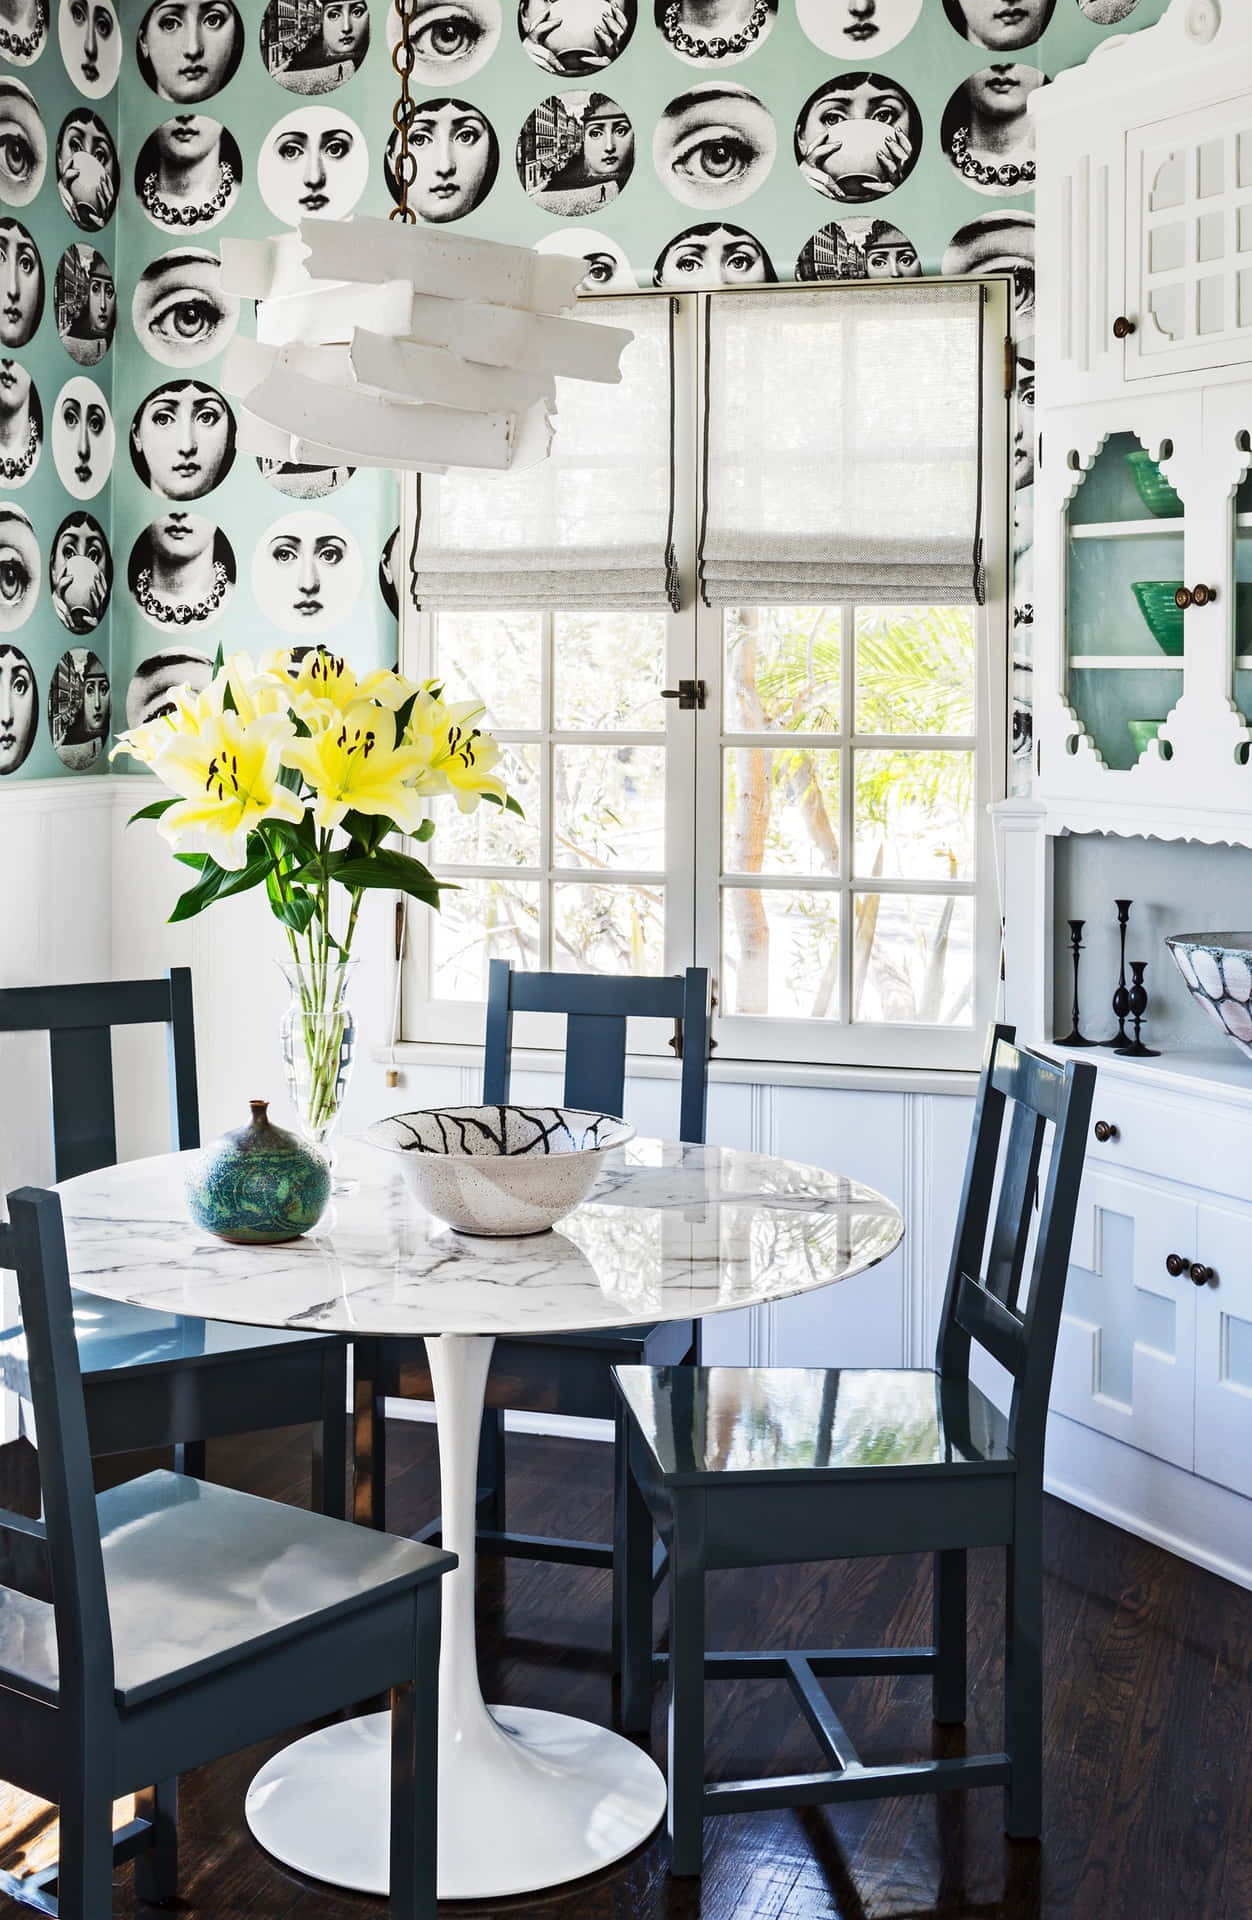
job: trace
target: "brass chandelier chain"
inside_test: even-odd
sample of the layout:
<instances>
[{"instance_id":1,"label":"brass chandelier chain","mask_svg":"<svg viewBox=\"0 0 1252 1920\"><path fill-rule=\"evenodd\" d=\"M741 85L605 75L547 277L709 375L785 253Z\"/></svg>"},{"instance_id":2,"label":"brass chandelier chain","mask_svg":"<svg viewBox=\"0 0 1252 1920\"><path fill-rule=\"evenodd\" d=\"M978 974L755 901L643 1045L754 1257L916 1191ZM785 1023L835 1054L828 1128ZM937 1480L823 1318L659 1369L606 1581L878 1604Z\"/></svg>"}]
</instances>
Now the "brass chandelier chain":
<instances>
[{"instance_id":1,"label":"brass chandelier chain","mask_svg":"<svg viewBox=\"0 0 1252 1920\"><path fill-rule=\"evenodd\" d=\"M410 151L409 136L414 110L410 89L410 76L415 63L413 28L419 0L393 0L399 27L399 36L392 57L392 63L399 77L400 89L393 110L392 121L399 139L393 171L398 191L398 202L388 217L413 224L417 217L409 205L409 193L416 176L416 156Z\"/></svg>"}]
</instances>

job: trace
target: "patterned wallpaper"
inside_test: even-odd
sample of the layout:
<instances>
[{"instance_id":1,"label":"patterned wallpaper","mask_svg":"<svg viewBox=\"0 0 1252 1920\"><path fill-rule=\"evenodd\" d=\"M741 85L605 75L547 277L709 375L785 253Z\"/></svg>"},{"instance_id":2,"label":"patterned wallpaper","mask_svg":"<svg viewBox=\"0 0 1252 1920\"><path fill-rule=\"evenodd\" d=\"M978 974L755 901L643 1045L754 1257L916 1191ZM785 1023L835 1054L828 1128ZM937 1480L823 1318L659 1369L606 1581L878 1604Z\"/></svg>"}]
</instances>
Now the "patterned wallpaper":
<instances>
[{"instance_id":1,"label":"patterned wallpaper","mask_svg":"<svg viewBox=\"0 0 1252 1920\"><path fill-rule=\"evenodd\" d=\"M105 771L107 731L151 714L174 683L204 670L220 639L257 650L298 637L335 644L366 665L393 655L395 480L366 470L267 471L236 449L233 413L215 384L222 349L252 315L220 291L215 248L222 233L256 238L314 212L333 217L390 208L394 21L388 0L156 0L146 8L107 0L0 0L0 776ZM414 202L423 220L582 255L593 286L695 285L1015 269L1020 342L1014 687L1021 763L1028 757L1034 170L1025 107L1029 92L1113 33L1152 24L1167 0L653 0L418 0Z\"/></svg>"}]
</instances>

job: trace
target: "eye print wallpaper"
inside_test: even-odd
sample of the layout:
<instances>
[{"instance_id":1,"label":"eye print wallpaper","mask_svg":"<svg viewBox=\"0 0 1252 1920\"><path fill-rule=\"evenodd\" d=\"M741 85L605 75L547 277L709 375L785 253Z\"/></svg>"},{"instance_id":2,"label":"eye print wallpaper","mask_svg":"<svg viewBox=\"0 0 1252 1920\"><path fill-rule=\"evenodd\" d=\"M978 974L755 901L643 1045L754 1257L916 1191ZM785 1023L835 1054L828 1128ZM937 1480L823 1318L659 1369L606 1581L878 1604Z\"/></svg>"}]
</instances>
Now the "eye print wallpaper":
<instances>
[{"instance_id":1,"label":"eye print wallpaper","mask_svg":"<svg viewBox=\"0 0 1252 1920\"><path fill-rule=\"evenodd\" d=\"M335 646L365 667L395 656L397 491L392 476L349 468L298 468L237 453L235 417L218 381L221 355L236 328L253 329L252 309L222 292L217 248L223 233L256 239L304 217L386 213L395 198L391 0L0 0L0 777L104 773L112 730L159 714L178 683L202 684L222 634L256 651L301 637ZM413 205L423 221L582 257L589 288L620 290L1012 270L1016 282L1014 760L1021 781L1029 775L1033 441L1034 169L1028 95L1111 34L1154 24L1165 0L423 0L416 21Z\"/></svg>"}]
</instances>

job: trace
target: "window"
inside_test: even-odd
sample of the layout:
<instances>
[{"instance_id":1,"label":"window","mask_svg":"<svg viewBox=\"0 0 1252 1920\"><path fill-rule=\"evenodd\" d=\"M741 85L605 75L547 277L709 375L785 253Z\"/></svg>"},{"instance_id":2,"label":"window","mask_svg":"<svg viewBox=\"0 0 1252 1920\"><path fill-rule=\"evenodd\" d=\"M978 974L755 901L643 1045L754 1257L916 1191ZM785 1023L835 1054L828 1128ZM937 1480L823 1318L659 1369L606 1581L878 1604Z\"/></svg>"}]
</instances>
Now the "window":
<instances>
[{"instance_id":1,"label":"window","mask_svg":"<svg viewBox=\"0 0 1252 1920\"><path fill-rule=\"evenodd\" d=\"M997 987L999 923L987 805L1003 791L1007 414L998 373L1007 314L1003 287L981 287L966 400L981 433L980 502L951 503L959 488L925 460L919 413L881 425L881 399L862 386L849 413L848 341L865 364L879 320L862 306L840 352L813 357L837 313L803 314L802 376L810 392L824 365L835 394L840 448L829 433L789 483L785 455L750 459L755 422L736 406L743 457L719 442L717 302L736 302L725 336L746 369L768 347L785 386L787 345L767 295L646 296L613 305L670 315L673 441L668 550L658 564L681 582L677 608L654 590L643 607L542 606L518 583L519 606L468 607L431 589L420 610L406 603L401 643L406 670L480 698L527 818L436 807L437 833L424 854L455 887L439 915L413 914L403 985L405 1039L479 1042L488 959L501 955L519 967L656 973L706 963L715 979L718 1058L949 1067L976 1066ZM844 551L823 522L823 499L894 495L912 486L931 521L917 568L917 514L897 513L878 547L853 525ZM421 500L407 498L405 536L422 579ZM978 605L970 533L977 519L987 589ZM701 687L702 706L663 697L683 680ZM503 598L523 576L498 567L493 591ZM637 484L616 442L617 485ZM724 485L705 485L705 463L716 458ZM866 479L864 454L894 463ZM646 454L650 485L659 483L655 445ZM803 290L815 307L836 290ZM522 1042L552 1039L538 1023Z\"/></svg>"}]
</instances>

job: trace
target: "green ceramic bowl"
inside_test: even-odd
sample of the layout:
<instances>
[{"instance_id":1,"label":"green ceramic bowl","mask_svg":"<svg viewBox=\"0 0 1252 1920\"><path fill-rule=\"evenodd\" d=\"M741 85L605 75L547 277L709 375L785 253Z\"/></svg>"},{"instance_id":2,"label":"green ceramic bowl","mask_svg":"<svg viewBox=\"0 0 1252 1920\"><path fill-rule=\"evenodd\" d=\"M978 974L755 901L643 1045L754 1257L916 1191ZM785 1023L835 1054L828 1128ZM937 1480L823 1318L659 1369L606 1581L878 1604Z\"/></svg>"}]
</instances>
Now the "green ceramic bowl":
<instances>
[{"instance_id":1,"label":"green ceramic bowl","mask_svg":"<svg viewBox=\"0 0 1252 1920\"><path fill-rule=\"evenodd\" d=\"M1158 720L1128 719L1126 725L1137 755L1142 755L1148 746L1158 735L1163 722Z\"/></svg>"},{"instance_id":2,"label":"green ceramic bowl","mask_svg":"<svg viewBox=\"0 0 1252 1920\"><path fill-rule=\"evenodd\" d=\"M1179 580L1133 582L1131 589L1141 613L1154 639L1163 653L1174 657L1182 655L1184 643L1183 612L1175 603L1175 593L1183 583Z\"/></svg>"},{"instance_id":3,"label":"green ceramic bowl","mask_svg":"<svg viewBox=\"0 0 1252 1920\"><path fill-rule=\"evenodd\" d=\"M1125 459L1135 487L1143 503L1154 516L1169 518L1181 517L1185 511L1182 499L1162 474L1158 465L1145 450L1139 449L1126 454Z\"/></svg>"}]
</instances>

